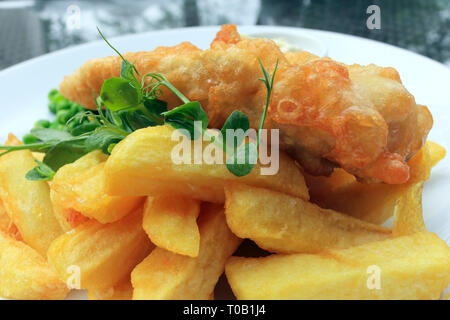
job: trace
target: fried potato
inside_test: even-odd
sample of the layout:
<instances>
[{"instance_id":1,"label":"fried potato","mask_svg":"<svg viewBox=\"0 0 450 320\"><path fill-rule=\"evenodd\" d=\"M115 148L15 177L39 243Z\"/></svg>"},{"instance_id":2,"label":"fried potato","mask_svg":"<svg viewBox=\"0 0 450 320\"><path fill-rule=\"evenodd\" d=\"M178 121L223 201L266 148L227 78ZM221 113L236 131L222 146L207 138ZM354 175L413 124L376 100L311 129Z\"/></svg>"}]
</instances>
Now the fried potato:
<instances>
[{"instance_id":1,"label":"fried potato","mask_svg":"<svg viewBox=\"0 0 450 320\"><path fill-rule=\"evenodd\" d=\"M368 242L383 240L391 236L391 230L377 225L371 224L331 210L323 209L318 206L307 201L270 190L235 184L230 184L225 187L226 197L226 216L228 225L234 234L241 238L248 238L256 242L259 247L272 252L283 253L315 253L331 248L346 248Z\"/></svg>"},{"instance_id":2,"label":"fried potato","mask_svg":"<svg viewBox=\"0 0 450 320\"><path fill-rule=\"evenodd\" d=\"M425 181L429 178L432 166L445 156L445 149L437 144L429 141L427 141L423 148L407 162L410 167L410 180L406 183L397 185L380 183L370 184L366 184L355 181L332 190L330 189L321 194L311 193L311 200L322 207L332 209L352 216L365 221L377 224L381 224L393 215L396 204L403 194L407 193L410 186L416 183Z\"/></svg>"},{"instance_id":3,"label":"fried potato","mask_svg":"<svg viewBox=\"0 0 450 320\"><path fill-rule=\"evenodd\" d=\"M445 157L446 153L446 152L445 148L440 145L436 143L431 141L426 141L426 145L428 149L429 159L429 164L432 168L433 167L441 160Z\"/></svg>"},{"instance_id":4,"label":"fried potato","mask_svg":"<svg viewBox=\"0 0 450 320\"><path fill-rule=\"evenodd\" d=\"M51 245L48 251L48 261L65 281L73 275L70 267L74 266L80 269L80 285L81 289L96 290L102 290L113 287L130 273L134 267L146 257L153 247L142 227L142 209L138 209L133 213L116 222L108 224L102 224L94 220L90 220L57 238Z\"/></svg>"},{"instance_id":5,"label":"fried potato","mask_svg":"<svg viewBox=\"0 0 450 320\"><path fill-rule=\"evenodd\" d=\"M77 218L77 213L89 218L93 218L102 223L109 223L119 220L123 217L131 212L143 203L144 197L112 196L107 195L105 191L105 176L104 167L107 156L99 150L90 153L70 164L65 165L57 171L51 184L52 194L52 199L57 210L60 222L65 230L70 226L75 226L83 219ZM76 221L72 224L70 221Z\"/></svg>"},{"instance_id":6,"label":"fried potato","mask_svg":"<svg viewBox=\"0 0 450 320\"><path fill-rule=\"evenodd\" d=\"M79 212L72 208L66 206L67 201L62 193L55 192L54 190L50 189L50 198L52 203L55 216L64 232L70 231L80 225L89 220L89 218L83 215Z\"/></svg>"},{"instance_id":7,"label":"fried potato","mask_svg":"<svg viewBox=\"0 0 450 320\"><path fill-rule=\"evenodd\" d=\"M425 232L412 235L370 243L347 249L326 251L316 255L307 254L275 255L263 258L247 258L231 257L226 266L226 275L233 291L238 299L437 299L450 282L450 250L445 242L432 233Z\"/></svg>"},{"instance_id":8,"label":"fried potato","mask_svg":"<svg viewBox=\"0 0 450 320\"><path fill-rule=\"evenodd\" d=\"M13 223L7 213L1 200L0 201L0 230L9 236L19 241L22 241L22 238L17 228Z\"/></svg>"},{"instance_id":9,"label":"fried potato","mask_svg":"<svg viewBox=\"0 0 450 320\"><path fill-rule=\"evenodd\" d=\"M144 208L143 227L153 244L159 247L175 253L194 257L198 256L200 244L200 234L197 223L197 218L200 212L200 201L174 195L169 195L165 196L148 197Z\"/></svg>"},{"instance_id":10,"label":"fried potato","mask_svg":"<svg viewBox=\"0 0 450 320\"><path fill-rule=\"evenodd\" d=\"M133 289L129 275L118 283L114 287L102 290L88 290L88 299L91 300L131 300L133 293Z\"/></svg>"},{"instance_id":11,"label":"fried potato","mask_svg":"<svg viewBox=\"0 0 450 320\"><path fill-rule=\"evenodd\" d=\"M34 300L41 299L64 299L69 290L40 254L24 243L17 241L0 231L0 296L4 298L13 299L30 299Z\"/></svg>"},{"instance_id":12,"label":"fried potato","mask_svg":"<svg viewBox=\"0 0 450 320\"><path fill-rule=\"evenodd\" d=\"M409 185L397 201L394 210L394 219L393 236L398 236L409 235L417 232L421 232L426 230L422 212L422 198L423 182L417 182L415 183L410 183ZM446 152L443 147L436 143L428 141L426 145L428 149L428 157L427 161L429 166L432 167L445 157ZM427 178L426 173L422 174L422 179Z\"/></svg>"},{"instance_id":13,"label":"fried potato","mask_svg":"<svg viewBox=\"0 0 450 320\"><path fill-rule=\"evenodd\" d=\"M6 141L5 140L5 145L12 146L23 145L22 141L15 136L15 135L11 133L7 135L9 136L8 137Z\"/></svg>"},{"instance_id":14,"label":"fried potato","mask_svg":"<svg viewBox=\"0 0 450 320\"><path fill-rule=\"evenodd\" d=\"M409 186L405 193L401 196L396 205L394 211L394 216L393 237L408 235L418 232L421 232L426 230L422 212L422 195L423 183L416 183Z\"/></svg>"},{"instance_id":15,"label":"fried potato","mask_svg":"<svg viewBox=\"0 0 450 320\"><path fill-rule=\"evenodd\" d=\"M209 299L220 276L223 272L226 260L232 255L241 242L229 229L226 223L222 205L203 204L198 222L200 231L200 248L199 255L195 258L179 255L157 247L148 257L133 270L131 277L134 290L133 299L137 300L146 299L186 299L205 300Z\"/></svg>"},{"instance_id":16,"label":"fried potato","mask_svg":"<svg viewBox=\"0 0 450 320\"><path fill-rule=\"evenodd\" d=\"M45 153L37 152L32 152L33 157L37 160L41 161L42 162L45 156Z\"/></svg>"},{"instance_id":17,"label":"fried potato","mask_svg":"<svg viewBox=\"0 0 450 320\"><path fill-rule=\"evenodd\" d=\"M12 221L17 227L24 241L45 257L48 248L51 242L63 232L54 214L50 198L50 191L47 182L43 181L33 181L27 180L25 176L27 172L36 166L32 153L27 150L22 150L9 153L0 157L0 197L3 202L5 208ZM15 140L17 144L17 138L10 135L8 143Z\"/></svg>"},{"instance_id":18,"label":"fried potato","mask_svg":"<svg viewBox=\"0 0 450 320\"><path fill-rule=\"evenodd\" d=\"M346 185L354 183L356 181L356 177L341 168L335 168L332 173L329 177L323 176L313 176L307 173L304 173L306 183L308 187L310 196L313 198L317 197L324 196L333 191Z\"/></svg>"},{"instance_id":19,"label":"fried potato","mask_svg":"<svg viewBox=\"0 0 450 320\"><path fill-rule=\"evenodd\" d=\"M280 153L279 170L276 175L260 175L260 164L257 164L249 175L242 177L237 177L228 171L225 164L183 164L177 165L172 161L171 154L178 142L171 139L174 129L166 125L141 129L129 135L115 147L105 166L107 192L112 195L133 196L142 195L179 194L187 197L210 202L224 203L224 183L229 180L238 181L251 185L269 188L306 199L309 197L303 176L293 160ZM203 151L209 143L203 142Z\"/></svg>"}]
</instances>

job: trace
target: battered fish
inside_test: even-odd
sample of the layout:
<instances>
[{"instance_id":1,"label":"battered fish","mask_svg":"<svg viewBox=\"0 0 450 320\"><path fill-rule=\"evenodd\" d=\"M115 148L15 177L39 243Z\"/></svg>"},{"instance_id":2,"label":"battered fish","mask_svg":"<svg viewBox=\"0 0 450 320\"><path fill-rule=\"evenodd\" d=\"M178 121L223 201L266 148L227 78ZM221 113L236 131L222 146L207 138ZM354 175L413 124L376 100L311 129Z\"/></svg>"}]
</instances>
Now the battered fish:
<instances>
[{"instance_id":1,"label":"battered fish","mask_svg":"<svg viewBox=\"0 0 450 320\"><path fill-rule=\"evenodd\" d=\"M280 148L288 152L309 172L316 175L330 174L334 166L338 166L366 181L382 181L392 184L405 183L409 177L409 168L406 161L421 148L432 125L432 118L427 108L416 104L413 96L405 89L395 69L374 66L345 65L327 58L319 58L309 53L283 54L272 40L241 38L234 25L224 25L209 49L204 51L187 42L173 47L160 47L152 51L125 54L126 59L134 63L141 74L152 72L163 73L173 85L191 100L200 102L208 114L211 127L220 127L231 112L238 109L248 116L253 127L257 127L265 103L266 89L258 79L262 73L257 58L261 59L268 72L272 72L278 59L278 67L266 127L280 129ZM60 86L61 93L67 98L90 108L95 108L92 92L98 94L105 79L119 76L121 60L119 56L89 60L73 74L65 78ZM172 108L181 102L170 92L163 88L164 98Z\"/></svg>"}]
</instances>

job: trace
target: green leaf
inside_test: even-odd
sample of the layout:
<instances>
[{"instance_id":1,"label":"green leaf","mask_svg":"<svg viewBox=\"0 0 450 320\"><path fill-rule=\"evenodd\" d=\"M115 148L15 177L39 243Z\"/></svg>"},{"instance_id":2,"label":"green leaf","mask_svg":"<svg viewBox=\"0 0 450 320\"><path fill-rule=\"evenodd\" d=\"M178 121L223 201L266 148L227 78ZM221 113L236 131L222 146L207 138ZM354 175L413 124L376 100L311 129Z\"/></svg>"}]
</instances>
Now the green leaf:
<instances>
[{"instance_id":1,"label":"green leaf","mask_svg":"<svg viewBox=\"0 0 450 320\"><path fill-rule=\"evenodd\" d=\"M247 143L246 145L240 146L234 154L226 160L226 166L229 171L236 176L241 177L249 174L252 170L256 163L257 156L257 146L253 143Z\"/></svg>"},{"instance_id":2,"label":"green leaf","mask_svg":"<svg viewBox=\"0 0 450 320\"><path fill-rule=\"evenodd\" d=\"M131 132L135 131L139 129L157 125L158 124L154 122L144 115L138 110L134 111L127 112L129 111L120 112L119 115L127 129Z\"/></svg>"},{"instance_id":3,"label":"green leaf","mask_svg":"<svg viewBox=\"0 0 450 320\"><path fill-rule=\"evenodd\" d=\"M163 113L168 111L166 102L155 98L147 98L145 99L144 100L144 105L145 107L148 111L156 116L161 117Z\"/></svg>"},{"instance_id":4,"label":"green leaf","mask_svg":"<svg viewBox=\"0 0 450 320\"><path fill-rule=\"evenodd\" d=\"M87 151L89 152L94 150L101 149L105 154L109 154L108 149L109 145L119 143L125 136L116 132L111 129L105 128L99 128L86 139L85 146Z\"/></svg>"},{"instance_id":5,"label":"green leaf","mask_svg":"<svg viewBox=\"0 0 450 320\"><path fill-rule=\"evenodd\" d=\"M193 101L185 104L163 113L165 123L166 123L177 129L183 129L188 130L190 134L191 140L194 140L201 136L203 131L205 131L207 127L209 122L208 117L206 113L199 102ZM202 132L195 132L194 121L201 121L201 128Z\"/></svg>"},{"instance_id":6,"label":"green leaf","mask_svg":"<svg viewBox=\"0 0 450 320\"><path fill-rule=\"evenodd\" d=\"M41 128L37 129L32 129L30 132L40 140L44 142L53 141L64 141L73 138L73 136L69 133L65 131L58 130L46 128Z\"/></svg>"},{"instance_id":7,"label":"green leaf","mask_svg":"<svg viewBox=\"0 0 450 320\"><path fill-rule=\"evenodd\" d=\"M117 144L115 143L113 143L109 145L107 149L107 153L110 154L112 153L112 151Z\"/></svg>"},{"instance_id":8,"label":"green leaf","mask_svg":"<svg viewBox=\"0 0 450 320\"><path fill-rule=\"evenodd\" d=\"M71 163L75 161L81 157L89 152L85 146L85 139L79 139L75 140L69 140L60 142L55 145L48 150L45 155L43 162L49 166L52 170L57 171L61 167L66 164Z\"/></svg>"},{"instance_id":9,"label":"green leaf","mask_svg":"<svg viewBox=\"0 0 450 320\"><path fill-rule=\"evenodd\" d=\"M129 81L130 85L135 88L141 90L141 84L137 77L138 73L138 72L134 64L130 62L123 58L120 71L120 77Z\"/></svg>"},{"instance_id":10,"label":"green leaf","mask_svg":"<svg viewBox=\"0 0 450 320\"><path fill-rule=\"evenodd\" d=\"M248 117L243 113L235 109L230 115L225 122L221 130L223 142L223 148L225 152L227 144L229 148L233 148L230 150L235 150L239 146L240 146L245 137L245 135L234 137L232 141L228 141L227 137L226 130L230 130L230 129L235 131L241 128L245 133L249 130L250 126Z\"/></svg>"},{"instance_id":11,"label":"green leaf","mask_svg":"<svg viewBox=\"0 0 450 320\"><path fill-rule=\"evenodd\" d=\"M274 81L276 73L278 66L278 59L276 62L272 76L271 78L269 74L263 65L260 59L258 57L258 60L264 76L264 80L263 78L259 78L260 81L264 82L265 85L267 90L266 101L262 116L261 117L258 131L257 142L257 147L259 147L262 132L267 114Z\"/></svg>"},{"instance_id":12,"label":"green leaf","mask_svg":"<svg viewBox=\"0 0 450 320\"><path fill-rule=\"evenodd\" d=\"M135 108L139 105L141 96L140 89L134 88L128 80L120 78L111 78L106 80L103 84L101 89L100 96L102 100L106 107L112 111L116 111Z\"/></svg>"},{"instance_id":13,"label":"green leaf","mask_svg":"<svg viewBox=\"0 0 450 320\"><path fill-rule=\"evenodd\" d=\"M83 123L72 128L68 131L74 136L79 136L82 134L88 133L93 131L99 127L100 126L98 123L94 122L89 122L91 123Z\"/></svg>"},{"instance_id":14,"label":"green leaf","mask_svg":"<svg viewBox=\"0 0 450 320\"><path fill-rule=\"evenodd\" d=\"M34 181L43 181L52 180L55 174L55 170L54 172L49 166L42 162L38 160L34 160L38 165L29 171L26 175L26 179Z\"/></svg>"},{"instance_id":15,"label":"green leaf","mask_svg":"<svg viewBox=\"0 0 450 320\"><path fill-rule=\"evenodd\" d=\"M131 81L135 78L134 74L134 70L133 65L126 60L122 60L120 72L120 77L127 80Z\"/></svg>"},{"instance_id":16,"label":"green leaf","mask_svg":"<svg viewBox=\"0 0 450 320\"><path fill-rule=\"evenodd\" d=\"M180 91L171 84L163 74L159 73L148 73L143 76L141 81L141 85L147 97L152 97L157 98L158 92L161 93L160 86L164 86L170 90L174 94L185 104L190 102ZM150 78L149 84L145 85L146 78Z\"/></svg>"}]
</instances>

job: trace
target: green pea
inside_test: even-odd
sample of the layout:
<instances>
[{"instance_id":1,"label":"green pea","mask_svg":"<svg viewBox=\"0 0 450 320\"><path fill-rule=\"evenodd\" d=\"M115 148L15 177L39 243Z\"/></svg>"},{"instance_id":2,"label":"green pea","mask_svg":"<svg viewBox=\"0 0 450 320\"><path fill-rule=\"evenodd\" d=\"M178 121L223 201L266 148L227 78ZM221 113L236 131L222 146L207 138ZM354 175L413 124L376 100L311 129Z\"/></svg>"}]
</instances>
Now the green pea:
<instances>
[{"instance_id":1,"label":"green pea","mask_svg":"<svg viewBox=\"0 0 450 320\"><path fill-rule=\"evenodd\" d=\"M50 126L50 121L46 120L37 120L39 121L35 122L34 128L49 128Z\"/></svg>"},{"instance_id":2,"label":"green pea","mask_svg":"<svg viewBox=\"0 0 450 320\"><path fill-rule=\"evenodd\" d=\"M67 122L65 125L65 126L69 131L74 128L78 125L76 121L70 121L72 122Z\"/></svg>"},{"instance_id":3,"label":"green pea","mask_svg":"<svg viewBox=\"0 0 450 320\"><path fill-rule=\"evenodd\" d=\"M53 89L49 92L48 97L49 98L47 99L52 100L56 97L58 96L56 95L60 95L59 91L57 89Z\"/></svg>"},{"instance_id":4,"label":"green pea","mask_svg":"<svg viewBox=\"0 0 450 320\"><path fill-rule=\"evenodd\" d=\"M58 102L56 102L56 112L60 111L61 110L65 110L70 109L71 105L70 101L64 99Z\"/></svg>"},{"instance_id":5,"label":"green pea","mask_svg":"<svg viewBox=\"0 0 450 320\"><path fill-rule=\"evenodd\" d=\"M50 103L49 101L48 107L50 112L54 114L56 114L57 110L56 109L56 103L52 101Z\"/></svg>"},{"instance_id":6,"label":"green pea","mask_svg":"<svg viewBox=\"0 0 450 320\"><path fill-rule=\"evenodd\" d=\"M48 96L48 97L50 101L58 102L63 100L67 100L66 99L61 93L58 92Z\"/></svg>"},{"instance_id":7,"label":"green pea","mask_svg":"<svg viewBox=\"0 0 450 320\"><path fill-rule=\"evenodd\" d=\"M24 135L23 139L23 143L26 144L30 144L34 143L38 141L38 138L34 135L30 133L25 135Z\"/></svg>"},{"instance_id":8,"label":"green pea","mask_svg":"<svg viewBox=\"0 0 450 320\"><path fill-rule=\"evenodd\" d=\"M61 130L61 131L64 130L65 126L64 125L59 123L56 120L54 123L53 121L50 125L50 129Z\"/></svg>"},{"instance_id":9,"label":"green pea","mask_svg":"<svg viewBox=\"0 0 450 320\"><path fill-rule=\"evenodd\" d=\"M79 112L78 104L76 103L71 103L71 105L70 110L73 115L78 114L76 113L80 113Z\"/></svg>"},{"instance_id":10,"label":"green pea","mask_svg":"<svg viewBox=\"0 0 450 320\"><path fill-rule=\"evenodd\" d=\"M84 106L83 108L80 104L73 102L72 103L72 109L73 107L75 111L76 109L76 113L84 112L85 111Z\"/></svg>"},{"instance_id":11,"label":"green pea","mask_svg":"<svg viewBox=\"0 0 450 320\"><path fill-rule=\"evenodd\" d=\"M78 112L85 112L86 110L82 105L78 104L77 103Z\"/></svg>"},{"instance_id":12,"label":"green pea","mask_svg":"<svg viewBox=\"0 0 450 320\"><path fill-rule=\"evenodd\" d=\"M66 124L68 120L72 117L70 110L59 110L58 112L57 110L56 118L57 122L61 124Z\"/></svg>"}]
</instances>

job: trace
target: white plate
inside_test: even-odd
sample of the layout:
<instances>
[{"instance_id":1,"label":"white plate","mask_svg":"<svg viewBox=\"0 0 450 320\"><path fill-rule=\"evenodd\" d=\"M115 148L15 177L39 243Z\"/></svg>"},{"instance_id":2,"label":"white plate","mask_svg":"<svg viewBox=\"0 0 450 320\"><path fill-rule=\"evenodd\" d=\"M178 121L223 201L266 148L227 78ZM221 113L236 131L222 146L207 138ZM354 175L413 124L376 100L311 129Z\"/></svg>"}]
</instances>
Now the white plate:
<instances>
[{"instance_id":1,"label":"white plate","mask_svg":"<svg viewBox=\"0 0 450 320\"><path fill-rule=\"evenodd\" d=\"M320 55L327 50L329 57L347 63L369 64L374 63L381 66L391 66L398 70L406 87L415 97L417 102L428 106L434 118L434 126L428 138L443 145L446 149L450 151L450 69L441 64L430 59L405 50L378 42L336 33L296 28L261 26L245 26L237 29L243 34L250 35L260 34L283 36L288 40L295 36L304 47ZM0 106L0 140L5 141L8 132L12 132L20 136L27 133L37 119L50 117L46 104L49 90L58 86L64 76L70 74L89 58L113 55L112 50L102 41L94 42L48 54L17 65L0 72L1 101ZM447 213L450 209L450 198L447 194L450 190L450 156L434 167L430 180L425 184L423 200L424 217L427 228L438 235L450 245L450 217ZM111 39L111 41L120 52L130 52L144 50L151 50L158 46L166 46L175 45L183 41L189 41L201 48L207 49L220 27L197 27L191 28L167 30L127 36Z\"/></svg>"}]
</instances>

